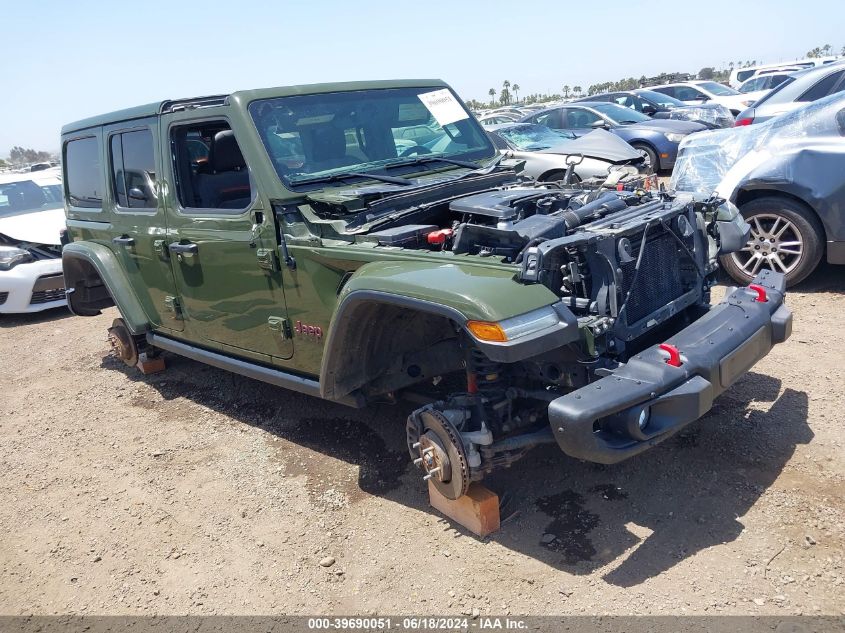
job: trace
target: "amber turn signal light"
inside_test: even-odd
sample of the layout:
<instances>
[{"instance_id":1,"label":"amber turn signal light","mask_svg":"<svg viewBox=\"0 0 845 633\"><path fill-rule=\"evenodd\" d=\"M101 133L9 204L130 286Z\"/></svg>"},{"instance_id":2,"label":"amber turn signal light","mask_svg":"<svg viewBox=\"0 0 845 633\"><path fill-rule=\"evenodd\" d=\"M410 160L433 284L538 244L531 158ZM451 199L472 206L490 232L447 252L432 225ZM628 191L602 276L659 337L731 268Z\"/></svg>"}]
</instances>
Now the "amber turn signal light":
<instances>
[{"instance_id":1,"label":"amber turn signal light","mask_svg":"<svg viewBox=\"0 0 845 633\"><path fill-rule=\"evenodd\" d=\"M499 324L491 322L475 321L467 321L467 328L474 336L480 340L494 342L503 342L507 341L507 336L505 332Z\"/></svg>"}]
</instances>

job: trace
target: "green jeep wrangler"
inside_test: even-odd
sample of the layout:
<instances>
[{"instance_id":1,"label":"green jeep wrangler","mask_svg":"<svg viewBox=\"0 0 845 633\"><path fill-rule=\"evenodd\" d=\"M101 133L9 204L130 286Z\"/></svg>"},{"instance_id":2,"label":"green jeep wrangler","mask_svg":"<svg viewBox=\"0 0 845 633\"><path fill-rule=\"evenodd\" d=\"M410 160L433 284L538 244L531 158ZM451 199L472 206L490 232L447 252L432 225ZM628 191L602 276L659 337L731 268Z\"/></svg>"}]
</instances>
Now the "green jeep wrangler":
<instances>
[{"instance_id":1,"label":"green jeep wrangler","mask_svg":"<svg viewBox=\"0 0 845 633\"><path fill-rule=\"evenodd\" d=\"M731 289L716 307L709 302L719 254L744 247L749 230L734 206L716 198L645 191L611 172L605 183L535 183L519 178L519 164L500 155L462 101L440 80L347 83L265 89L146 105L69 124L61 132L68 233L62 255L69 306L76 315L93 315L114 304L122 316L110 331L119 354L129 365L165 350L276 385L356 407L412 394L423 405L407 419L407 443L413 461L444 496L455 499L494 468L510 465L535 445L555 442L571 457L612 464L653 446L707 412L715 398L791 332L791 314L785 306L783 275L764 269L748 288Z\"/></svg>"}]
</instances>

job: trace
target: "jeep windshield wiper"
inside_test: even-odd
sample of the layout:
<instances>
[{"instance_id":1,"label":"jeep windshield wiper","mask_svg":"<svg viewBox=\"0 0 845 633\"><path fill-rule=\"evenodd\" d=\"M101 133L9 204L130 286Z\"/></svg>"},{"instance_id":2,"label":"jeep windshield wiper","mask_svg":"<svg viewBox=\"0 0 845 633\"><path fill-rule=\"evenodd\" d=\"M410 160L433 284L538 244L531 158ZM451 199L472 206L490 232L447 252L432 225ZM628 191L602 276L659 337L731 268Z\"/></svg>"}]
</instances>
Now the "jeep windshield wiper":
<instances>
[{"instance_id":1,"label":"jeep windshield wiper","mask_svg":"<svg viewBox=\"0 0 845 633\"><path fill-rule=\"evenodd\" d=\"M462 167L473 169L479 169L478 165L472 162L454 159L438 156L420 156L415 158L403 161L392 162L385 165L385 168L390 168L408 166L428 163L437 161Z\"/></svg>"},{"instance_id":2,"label":"jeep windshield wiper","mask_svg":"<svg viewBox=\"0 0 845 633\"><path fill-rule=\"evenodd\" d=\"M291 181L292 185L299 185L326 182L333 182L355 177L359 178L370 179L392 184L407 186L414 184L411 180L403 178L377 174L366 172L344 172L320 177L310 178Z\"/></svg>"}]
</instances>

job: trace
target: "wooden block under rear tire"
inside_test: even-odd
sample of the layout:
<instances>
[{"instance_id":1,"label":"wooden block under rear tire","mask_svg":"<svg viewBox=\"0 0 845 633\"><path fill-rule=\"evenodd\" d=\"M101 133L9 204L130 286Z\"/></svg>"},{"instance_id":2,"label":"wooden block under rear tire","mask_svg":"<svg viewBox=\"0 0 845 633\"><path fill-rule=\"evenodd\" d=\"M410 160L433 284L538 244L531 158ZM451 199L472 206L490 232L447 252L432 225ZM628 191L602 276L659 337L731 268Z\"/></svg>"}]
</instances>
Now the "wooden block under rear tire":
<instances>
[{"instance_id":1,"label":"wooden block under rear tire","mask_svg":"<svg viewBox=\"0 0 845 633\"><path fill-rule=\"evenodd\" d=\"M499 501L498 495L487 488L478 483L471 483L466 494L454 500L444 497L429 481L429 494L431 506L472 532L482 538L498 530L500 526Z\"/></svg>"},{"instance_id":2,"label":"wooden block under rear tire","mask_svg":"<svg viewBox=\"0 0 845 633\"><path fill-rule=\"evenodd\" d=\"M161 372L165 370L165 364L163 356L160 355L154 358L149 358L146 353L141 353L138 358L137 367L143 374L147 375Z\"/></svg>"}]
</instances>

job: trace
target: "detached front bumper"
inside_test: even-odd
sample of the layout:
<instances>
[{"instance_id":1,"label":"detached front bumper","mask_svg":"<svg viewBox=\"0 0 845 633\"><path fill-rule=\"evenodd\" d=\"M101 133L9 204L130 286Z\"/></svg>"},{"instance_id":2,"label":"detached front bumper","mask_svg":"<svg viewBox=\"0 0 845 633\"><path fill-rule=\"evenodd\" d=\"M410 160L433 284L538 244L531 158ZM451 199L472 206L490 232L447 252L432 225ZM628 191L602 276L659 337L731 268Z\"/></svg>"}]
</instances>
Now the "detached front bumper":
<instances>
[{"instance_id":1,"label":"detached front bumper","mask_svg":"<svg viewBox=\"0 0 845 633\"><path fill-rule=\"evenodd\" d=\"M645 350L609 375L582 388L552 401L549 406L549 418L553 433L561 449L572 457L605 464L615 463L637 454L664 440L707 412L715 399L770 351L773 346L786 340L791 334L792 314L784 304L785 282L782 274L763 270L748 288L736 288L701 318L668 340L667 344L680 351L680 366L670 365L670 354L656 346ZM766 301L759 301L755 285L761 287L766 296Z\"/></svg>"}]
</instances>

